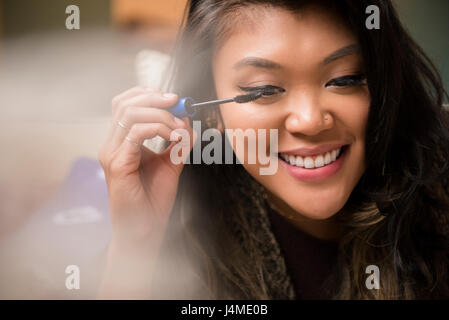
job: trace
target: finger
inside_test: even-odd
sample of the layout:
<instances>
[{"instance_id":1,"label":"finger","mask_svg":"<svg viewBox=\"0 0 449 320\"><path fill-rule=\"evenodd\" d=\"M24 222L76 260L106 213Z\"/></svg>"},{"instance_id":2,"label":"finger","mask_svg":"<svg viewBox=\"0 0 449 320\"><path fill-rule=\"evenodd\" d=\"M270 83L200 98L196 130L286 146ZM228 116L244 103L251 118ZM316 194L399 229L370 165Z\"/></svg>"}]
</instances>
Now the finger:
<instances>
[{"instance_id":1,"label":"finger","mask_svg":"<svg viewBox=\"0 0 449 320\"><path fill-rule=\"evenodd\" d=\"M162 108L166 108L174 105L178 99L177 95L173 93L149 92L146 92L133 96L130 98L121 100L117 106L113 115L113 118L116 120L120 119L125 111L126 108L131 106L136 107L145 107Z\"/></svg>"},{"instance_id":2,"label":"finger","mask_svg":"<svg viewBox=\"0 0 449 320\"><path fill-rule=\"evenodd\" d=\"M138 123L163 123L168 127L172 129L182 128L186 127L185 121L177 118L165 110L154 108L132 107L128 107L125 111L122 118L117 122L117 125L111 138L111 144L113 149L117 148L121 144L131 128Z\"/></svg>"},{"instance_id":3,"label":"finger","mask_svg":"<svg viewBox=\"0 0 449 320\"><path fill-rule=\"evenodd\" d=\"M111 103L112 111L113 115L115 112L115 110L121 101L134 97L134 96L146 93L155 92L161 92L158 90L154 90L147 88L149 87L141 86L137 86L125 91L118 95L113 98Z\"/></svg>"},{"instance_id":4,"label":"finger","mask_svg":"<svg viewBox=\"0 0 449 320\"><path fill-rule=\"evenodd\" d=\"M123 149L126 154L135 154L141 152L142 145L145 140L153 138L157 135L167 140L170 140L170 137L173 131L171 128L164 124L160 123L139 123L134 125L131 129L129 133L125 138L122 143ZM179 133L174 132L173 135L174 137L178 137Z\"/></svg>"},{"instance_id":5,"label":"finger","mask_svg":"<svg viewBox=\"0 0 449 320\"><path fill-rule=\"evenodd\" d=\"M166 161L170 161L174 167L181 171L184 164L197 139L197 134L189 124L188 120L184 119L186 122L186 127L181 129L175 129L174 132L180 133L181 137L180 138L174 137L170 140L176 141L170 145L165 151L160 154L161 158ZM186 146L188 151L182 159L181 163L178 161L171 161L174 159L170 158L173 156L178 160L180 155L178 150L186 148ZM174 155L172 153L172 149L176 147L177 152L174 150Z\"/></svg>"},{"instance_id":6,"label":"finger","mask_svg":"<svg viewBox=\"0 0 449 320\"><path fill-rule=\"evenodd\" d=\"M120 117L125 111L127 107L131 106L136 107L140 106L144 107L148 107L161 108L168 107L175 104L177 100L177 94L169 94L164 96L161 92L146 92L145 93L139 94L129 99L125 99L119 102L119 104L116 108L115 114L113 115L113 119L107 141L108 144L111 144L110 148L114 149L118 147L116 138L113 146L111 142L113 138L117 133L117 131L123 130L127 131L132 127L125 123L119 122ZM123 131L122 134L123 137Z\"/></svg>"},{"instance_id":7,"label":"finger","mask_svg":"<svg viewBox=\"0 0 449 320\"><path fill-rule=\"evenodd\" d=\"M136 86L118 95L113 98L111 103L112 113L112 120L107 140L106 141L110 141L114 133L116 128L117 120L115 120L116 111L118 106L121 102L134 96L146 93L155 92L161 92L157 90L152 90L147 87L143 86Z\"/></svg>"}]
</instances>

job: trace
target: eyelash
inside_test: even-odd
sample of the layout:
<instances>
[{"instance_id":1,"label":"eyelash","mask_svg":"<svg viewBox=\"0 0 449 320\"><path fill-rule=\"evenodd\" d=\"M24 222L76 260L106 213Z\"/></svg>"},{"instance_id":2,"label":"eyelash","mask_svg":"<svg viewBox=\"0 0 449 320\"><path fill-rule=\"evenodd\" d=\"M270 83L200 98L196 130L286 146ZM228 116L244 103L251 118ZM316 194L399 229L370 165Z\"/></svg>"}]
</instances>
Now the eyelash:
<instances>
[{"instance_id":1,"label":"eyelash","mask_svg":"<svg viewBox=\"0 0 449 320\"><path fill-rule=\"evenodd\" d=\"M275 94L285 92L285 89L278 87L270 85L260 85L262 86L247 87L239 86L239 87L242 91L251 92L258 91L262 91L264 97L275 95Z\"/></svg>"},{"instance_id":2,"label":"eyelash","mask_svg":"<svg viewBox=\"0 0 449 320\"><path fill-rule=\"evenodd\" d=\"M363 74L359 74L355 75L350 75L344 76L337 78L331 80L325 84L325 87L333 86L341 88L348 87L361 86L366 85L366 76ZM248 87L238 86L242 91L251 92L259 90L263 91L263 96L266 97L274 95L278 93L285 92L285 89L278 87L270 85L262 85L260 86Z\"/></svg>"},{"instance_id":3,"label":"eyelash","mask_svg":"<svg viewBox=\"0 0 449 320\"><path fill-rule=\"evenodd\" d=\"M345 87L349 87L366 85L366 76L363 74L358 74L356 75L350 75L344 76L330 80L329 82L325 84L325 87L331 86L340 87L340 88Z\"/></svg>"}]
</instances>

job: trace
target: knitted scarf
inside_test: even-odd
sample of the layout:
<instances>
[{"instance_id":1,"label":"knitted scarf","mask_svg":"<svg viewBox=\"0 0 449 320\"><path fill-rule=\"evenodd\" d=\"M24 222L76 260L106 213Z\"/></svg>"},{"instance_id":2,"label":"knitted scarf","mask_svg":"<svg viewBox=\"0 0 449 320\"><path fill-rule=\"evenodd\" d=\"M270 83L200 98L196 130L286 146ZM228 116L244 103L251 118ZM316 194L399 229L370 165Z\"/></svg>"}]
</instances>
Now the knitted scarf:
<instances>
[{"instance_id":1,"label":"knitted scarf","mask_svg":"<svg viewBox=\"0 0 449 320\"><path fill-rule=\"evenodd\" d=\"M268 293L271 299L295 299L295 293L292 280L287 271L285 260L281 252L280 246L273 232L270 220L268 216L269 208L269 204L265 188L244 170L238 174L235 189L238 193L236 197L237 203L237 210L242 210L246 214L240 215L232 215L233 223L231 227L239 242L246 252L250 253L253 259L260 259L259 261L264 267L263 272L263 276L267 285Z\"/></svg>"}]
</instances>

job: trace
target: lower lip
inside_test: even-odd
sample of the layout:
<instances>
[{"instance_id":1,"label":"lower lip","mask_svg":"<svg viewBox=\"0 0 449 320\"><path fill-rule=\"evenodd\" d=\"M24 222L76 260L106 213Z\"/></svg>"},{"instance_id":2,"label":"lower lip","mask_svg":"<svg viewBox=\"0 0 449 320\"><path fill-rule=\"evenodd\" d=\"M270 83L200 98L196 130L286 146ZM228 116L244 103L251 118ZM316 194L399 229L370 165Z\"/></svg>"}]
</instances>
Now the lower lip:
<instances>
[{"instance_id":1,"label":"lower lip","mask_svg":"<svg viewBox=\"0 0 449 320\"><path fill-rule=\"evenodd\" d=\"M292 165L280 158L281 164L287 171L291 176L297 179L304 181L314 181L321 180L329 178L338 172L342 166L344 160L346 156L349 146L347 145L341 150L342 152L338 159L330 164L319 168L309 169Z\"/></svg>"}]
</instances>

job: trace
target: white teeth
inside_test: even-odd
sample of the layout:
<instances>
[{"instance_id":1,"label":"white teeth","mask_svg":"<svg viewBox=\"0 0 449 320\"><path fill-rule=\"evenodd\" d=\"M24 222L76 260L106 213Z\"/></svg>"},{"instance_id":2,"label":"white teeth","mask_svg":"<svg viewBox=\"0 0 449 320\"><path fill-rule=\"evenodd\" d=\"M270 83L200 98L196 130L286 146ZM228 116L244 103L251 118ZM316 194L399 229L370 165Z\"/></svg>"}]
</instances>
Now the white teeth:
<instances>
[{"instance_id":1,"label":"white teeth","mask_svg":"<svg viewBox=\"0 0 449 320\"><path fill-rule=\"evenodd\" d=\"M280 153L280 156L282 159L291 165L294 165L300 167L304 167L308 169L317 168L322 167L331 163L334 162L341 152L341 148L333 150L324 154L316 156L314 161L313 157L308 156L304 158L300 156L288 155Z\"/></svg>"},{"instance_id":2,"label":"white teeth","mask_svg":"<svg viewBox=\"0 0 449 320\"><path fill-rule=\"evenodd\" d=\"M316 167L320 167L324 166L324 160L323 156L320 155L316 157L315 162L315 167L318 168Z\"/></svg>"},{"instance_id":3,"label":"white teeth","mask_svg":"<svg viewBox=\"0 0 449 320\"><path fill-rule=\"evenodd\" d=\"M289 163L293 165L295 165L296 161L296 157L292 155L290 155L289 158Z\"/></svg>"},{"instance_id":4,"label":"white teeth","mask_svg":"<svg viewBox=\"0 0 449 320\"><path fill-rule=\"evenodd\" d=\"M336 150L333 150L331 153L331 160L334 161L336 160L336 155L337 157L336 152Z\"/></svg>"},{"instance_id":5,"label":"white teeth","mask_svg":"<svg viewBox=\"0 0 449 320\"><path fill-rule=\"evenodd\" d=\"M296 159L296 166L303 167L304 165L304 161L302 157L301 156L297 156Z\"/></svg>"},{"instance_id":6,"label":"white teeth","mask_svg":"<svg viewBox=\"0 0 449 320\"><path fill-rule=\"evenodd\" d=\"M314 168L314 162L312 158L310 157L306 157L304 160L304 167L308 169L310 168Z\"/></svg>"},{"instance_id":7,"label":"white teeth","mask_svg":"<svg viewBox=\"0 0 449 320\"><path fill-rule=\"evenodd\" d=\"M329 164L332 160L331 159L331 155L328 151L325 155L324 161L325 165Z\"/></svg>"}]
</instances>

